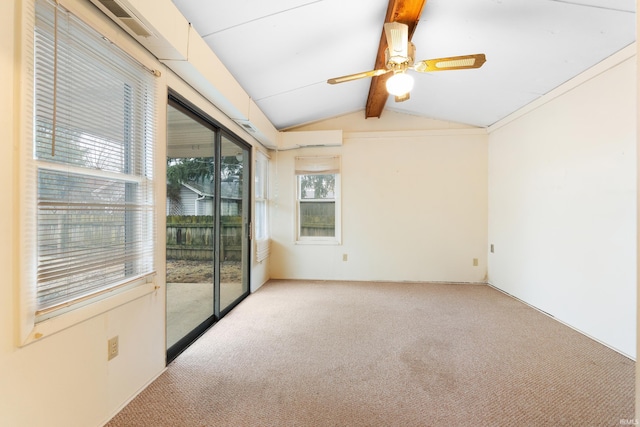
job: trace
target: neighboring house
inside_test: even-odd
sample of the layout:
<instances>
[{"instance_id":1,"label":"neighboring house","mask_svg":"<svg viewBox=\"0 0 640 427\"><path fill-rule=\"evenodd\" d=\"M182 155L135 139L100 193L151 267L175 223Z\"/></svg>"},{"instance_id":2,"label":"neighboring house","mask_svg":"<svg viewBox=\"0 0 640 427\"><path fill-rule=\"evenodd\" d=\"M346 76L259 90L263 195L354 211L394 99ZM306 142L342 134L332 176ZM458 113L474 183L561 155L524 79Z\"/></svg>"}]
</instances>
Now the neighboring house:
<instances>
[{"instance_id":1,"label":"neighboring house","mask_svg":"<svg viewBox=\"0 0 640 427\"><path fill-rule=\"evenodd\" d=\"M172 215L198 216L205 215L213 215L214 197L213 183L202 183L191 182L187 183L182 183L178 199L174 200L167 198L166 207L166 215ZM241 206L242 188L239 181L232 181L230 182L221 182L221 202L222 216L238 216L241 212Z\"/></svg>"}]
</instances>

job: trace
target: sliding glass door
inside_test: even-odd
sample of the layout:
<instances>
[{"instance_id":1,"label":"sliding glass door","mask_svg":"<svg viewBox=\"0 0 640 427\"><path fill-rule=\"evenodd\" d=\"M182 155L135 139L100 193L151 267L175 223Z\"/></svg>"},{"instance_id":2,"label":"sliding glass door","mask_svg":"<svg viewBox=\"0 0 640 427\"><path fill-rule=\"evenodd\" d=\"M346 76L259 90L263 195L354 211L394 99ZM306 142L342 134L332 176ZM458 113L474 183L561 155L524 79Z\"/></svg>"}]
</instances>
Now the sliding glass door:
<instances>
[{"instance_id":1,"label":"sliding glass door","mask_svg":"<svg viewBox=\"0 0 640 427\"><path fill-rule=\"evenodd\" d=\"M167 213L166 282L166 327L167 349L175 348L171 358L192 341L202 330L214 323L214 242L215 162L216 130L196 119L178 106L169 104L167 114L167 186L166 209Z\"/></svg>"},{"instance_id":2,"label":"sliding glass door","mask_svg":"<svg viewBox=\"0 0 640 427\"><path fill-rule=\"evenodd\" d=\"M219 311L224 313L249 291L248 275L243 273L249 263L249 197L249 151L229 136L223 134L221 140L221 159L220 182L221 213L220 264L220 280Z\"/></svg>"},{"instance_id":3,"label":"sliding glass door","mask_svg":"<svg viewBox=\"0 0 640 427\"><path fill-rule=\"evenodd\" d=\"M179 100L170 98L167 113L167 130L166 265L166 333L167 361L171 360L217 320L248 294L249 272L249 179L250 151L244 143L223 131L214 123Z\"/></svg>"}]
</instances>

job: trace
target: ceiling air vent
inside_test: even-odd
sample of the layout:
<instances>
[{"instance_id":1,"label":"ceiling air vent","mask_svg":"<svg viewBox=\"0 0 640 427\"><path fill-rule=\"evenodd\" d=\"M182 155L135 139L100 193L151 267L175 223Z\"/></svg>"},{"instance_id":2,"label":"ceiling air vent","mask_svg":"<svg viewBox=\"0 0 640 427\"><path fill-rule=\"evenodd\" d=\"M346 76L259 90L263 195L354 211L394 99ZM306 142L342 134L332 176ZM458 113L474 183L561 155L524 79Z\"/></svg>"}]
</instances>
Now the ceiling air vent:
<instances>
[{"instance_id":1,"label":"ceiling air vent","mask_svg":"<svg viewBox=\"0 0 640 427\"><path fill-rule=\"evenodd\" d=\"M144 23L137 18L121 1L115 0L93 0L94 3L104 12L111 16L112 19L123 26L131 30L135 34L142 37L148 37L153 36L153 33L146 27Z\"/></svg>"}]
</instances>

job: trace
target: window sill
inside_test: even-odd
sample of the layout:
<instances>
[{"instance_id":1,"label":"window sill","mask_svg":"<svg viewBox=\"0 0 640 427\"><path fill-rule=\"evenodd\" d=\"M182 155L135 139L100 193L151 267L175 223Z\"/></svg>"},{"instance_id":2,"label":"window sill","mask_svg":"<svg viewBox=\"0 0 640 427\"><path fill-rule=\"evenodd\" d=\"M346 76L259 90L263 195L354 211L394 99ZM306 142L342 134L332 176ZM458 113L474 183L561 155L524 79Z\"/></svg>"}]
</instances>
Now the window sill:
<instances>
[{"instance_id":1,"label":"window sill","mask_svg":"<svg viewBox=\"0 0 640 427\"><path fill-rule=\"evenodd\" d=\"M146 277L143 282L136 286L99 300L36 323L20 345L24 346L40 340L89 319L114 309L117 307L125 304L149 294L155 292L159 289L155 282L155 274Z\"/></svg>"},{"instance_id":2,"label":"window sill","mask_svg":"<svg viewBox=\"0 0 640 427\"><path fill-rule=\"evenodd\" d=\"M294 243L297 245L330 245L337 246L342 245L340 241L334 238L334 239L326 239L321 240L317 239L313 240L312 239L306 240L298 240Z\"/></svg>"}]
</instances>

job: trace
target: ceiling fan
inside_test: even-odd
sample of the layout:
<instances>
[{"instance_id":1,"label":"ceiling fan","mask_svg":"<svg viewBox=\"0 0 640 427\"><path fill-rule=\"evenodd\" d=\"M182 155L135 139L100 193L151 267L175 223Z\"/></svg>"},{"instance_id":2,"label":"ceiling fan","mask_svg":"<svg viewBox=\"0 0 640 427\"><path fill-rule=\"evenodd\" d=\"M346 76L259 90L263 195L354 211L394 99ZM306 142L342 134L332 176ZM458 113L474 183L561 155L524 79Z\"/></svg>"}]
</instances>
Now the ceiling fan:
<instances>
[{"instance_id":1,"label":"ceiling fan","mask_svg":"<svg viewBox=\"0 0 640 427\"><path fill-rule=\"evenodd\" d=\"M408 40L408 25L397 22L384 23L384 29L388 47L385 51L385 60L386 68L374 70L332 78L326 81L330 84L336 84L368 77L380 76L393 71L393 75L386 82L387 91L395 97L396 103L409 99L409 93L413 87L413 78L405 72L412 70L419 72L428 72L480 68L486 61L485 54L477 54L431 59L415 62L415 45Z\"/></svg>"}]
</instances>

